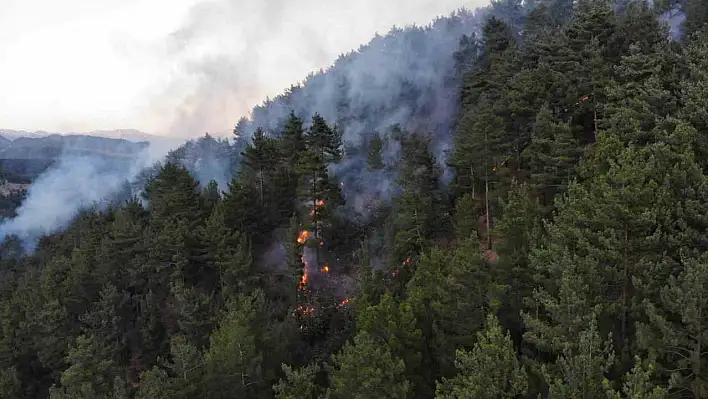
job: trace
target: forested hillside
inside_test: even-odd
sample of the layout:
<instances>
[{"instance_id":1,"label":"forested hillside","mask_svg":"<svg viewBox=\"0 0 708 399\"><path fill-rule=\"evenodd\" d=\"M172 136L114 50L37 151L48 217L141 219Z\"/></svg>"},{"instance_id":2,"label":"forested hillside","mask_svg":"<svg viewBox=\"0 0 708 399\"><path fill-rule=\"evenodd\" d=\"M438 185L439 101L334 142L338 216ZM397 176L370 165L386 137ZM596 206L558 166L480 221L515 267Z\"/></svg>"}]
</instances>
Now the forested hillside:
<instances>
[{"instance_id":1,"label":"forested hillside","mask_svg":"<svg viewBox=\"0 0 708 399\"><path fill-rule=\"evenodd\" d=\"M7 237L0 250L0 397L9 398L584 398L708 398L708 178L708 17L706 0L687 0L682 6L688 23L681 42L673 42L659 17L670 4L652 9L640 0L617 6L601 0L515 2L508 0L474 14L463 11L427 27L396 30L277 99L267 102L235 127L235 144L208 137L189 143L140 176L139 196L108 209L83 211L65 231L42 238L33 253L25 253L18 237ZM385 54L381 66L357 61L374 51ZM347 90L328 92L336 83L348 86ZM444 40L450 51L434 46Z\"/></svg>"}]
</instances>

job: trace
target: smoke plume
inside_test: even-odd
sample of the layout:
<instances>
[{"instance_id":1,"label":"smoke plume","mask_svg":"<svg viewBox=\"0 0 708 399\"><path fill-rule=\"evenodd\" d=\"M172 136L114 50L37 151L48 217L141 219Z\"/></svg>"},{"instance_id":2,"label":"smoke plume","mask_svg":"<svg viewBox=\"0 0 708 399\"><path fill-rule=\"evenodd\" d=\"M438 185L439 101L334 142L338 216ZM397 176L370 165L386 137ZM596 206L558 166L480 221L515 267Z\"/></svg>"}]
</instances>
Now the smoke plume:
<instances>
[{"instance_id":1,"label":"smoke plume","mask_svg":"<svg viewBox=\"0 0 708 399\"><path fill-rule=\"evenodd\" d=\"M463 9L446 18L438 18L425 27L394 28L384 36L379 35L356 51L341 56L325 71L310 74L302 83L253 108L249 116L239 122L237 129L242 139L232 147L228 142L206 138L189 142L168 155L167 159L181 162L204 185L215 179L223 191L234 170L233 154L258 126L278 135L291 109L307 122L315 111L341 127L346 149L345 160L329 169L341 183L349 207L361 216L374 201L389 197L395 191L394 174L388 170L369 171L366 166L366 144L376 133L388 137L382 158L390 166L398 158L399 146L390 136L391 125L399 125L404 129L433 134L434 153L442 166L451 143L454 115L458 107L459 78L453 55L463 34L478 33L490 9L486 8L472 12ZM458 0L416 2L363 0L359 2L317 1L286 2L281 0L245 1L214 0L201 2L193 8L184 24L171 35L159 52L172 62L173 73L165 90L151 99L153 111L171 122L164 130L173 137L202 135L205 131L223 132L265 95L278 92L307 73L330 63L337 55L369 39L373 32L387 30L389 26L428 19L460 5ZM115 162L100 158L65 154L57 165L41 176L29 190L27 199L18 210L18 216L0 225L0 236L16 234L27 242L62 229L74 218L79 210L102 202L119 191L127 181L134 181L144 168L163 158L176 143L155 143L127 162ZM662 17L677 26L682 14L675 11Z\"/></svg>"},{"instance_id":2,"label":"smoke plume","mask_svg":"<svg viewBox=\"0 0 708 399\"><path fill-rule=\"evenodd\" d=\"M349 205L360 217L365 216L373 200L389 198L394 188L394 174L389 171L369 171L366 166L366 149L368 141L377 133L387 139L382 153L384 162L391 165L398 159L400 148L391 135L392 127L396 125L406 130L433 134L434 154L445 172L446 151L451 143L454 115L458 107L459 78L453 56L463 35L478 33L484 22L486 10L470 11L463 9L445 18L438 18L426 26L411 26L404 29L394 28L384 36L378 35L366 45L341 57L326 71L310 74L301 85L293 87L285 93L254 107L249 118L241 121L237 127L238 133L247 138L258 126L277 136L291 109L307 123L314 113L318 113L331 123L337 123L342 131L346 153L342 162L329 168L342 184L343 191ZM444 177L450 179L449 171Z\"/></svg>"},{"instance_id":3,"label":"smoke plume","mask_svg":"<svg viewBox=\"0 0 708 399\"><path fill-rule=\"evenodd\" d=\"M13 234L21 239L25 248L31 250L39 237L65 229L81 210L96 206L101 207L106 205L106 201L123 189L126 183L134 180L141 171L160 160L175 143L170 141L159 141L146 147L130 158L111 158L101 155L76 154L71 148L66 148L56 164L39 176L29 189L25 200L17 210L17 216L0 224L0 239Z\"/></svg>"},{"instance_id":4,"label":"smoke plume","mask_svg":"<svg viewBox=\"0 0 708 399\"><path fill-rule=\"evenodd\" d=\"M268 96L275 96L292 83L299 81L309 72L323 68L335 61L338 56L366 42L377 32L387 32L391 26L426 23L436 16L449 13L461 6L475 7L486 4L487 0L388 1L362 0L357 2L309 0L294 2L279 0L247 1L223 0L205 0L198 3L191 9L182 25L152 50L164 61L167 78L148 95L149 115L162 121L151 125L159 125L160 133L193 137L207 132L221 133L230 131L238 117L245 116L253 106ZM392 67L373 62L369 67L379 69Z\"/></svg>"}]
</instances>

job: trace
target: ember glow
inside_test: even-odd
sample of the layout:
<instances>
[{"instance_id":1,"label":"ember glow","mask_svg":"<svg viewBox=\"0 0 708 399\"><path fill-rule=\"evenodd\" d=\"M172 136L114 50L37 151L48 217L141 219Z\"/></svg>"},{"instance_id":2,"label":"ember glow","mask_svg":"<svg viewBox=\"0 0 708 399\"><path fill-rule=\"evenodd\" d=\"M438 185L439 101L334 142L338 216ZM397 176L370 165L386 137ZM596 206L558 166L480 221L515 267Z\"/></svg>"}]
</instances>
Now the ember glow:
<instances>
[{"instance_id":1,"label":"ember glow","mask_svg":"<svg viewBox=\"0 0 708 399\"><path fill-rule=\"evenodd\" d=\"M301 230L296 241L300 244L304 244L307 240L309 237L309 231L305 230Z\"/></svg>"},{"instance_id":2,"label":"ember glow","mask_svg":"<svg viewBox=\"0 0 708 399\"><path fill-rule=\"evenodd\" d=\"M324 273L329 273L330 269L329 265L324 265L321 270Z\"/></svg>"},{"instance_id":3,"label":"ember glow","mask_svg":"<svg viewBox=\"0 0 708 399\"><path fill-rule=\"evenodd\" d=\"M303 275L299 284L298 289L303 290L305 287L308 280L308 277L307 266L306 266L303 271Z\"/></svg>"},{"instance_id":4,"label":"ember glow","mask_svg":"<svg viewBox=\"0 0 708 399\"><path fill-rule=\"evenodd\" d=\"M311 315L314 313L315 309L313 306L305 306L301 305L297 307L297 311L303 315Z\"/></svg>"}]
</instances>

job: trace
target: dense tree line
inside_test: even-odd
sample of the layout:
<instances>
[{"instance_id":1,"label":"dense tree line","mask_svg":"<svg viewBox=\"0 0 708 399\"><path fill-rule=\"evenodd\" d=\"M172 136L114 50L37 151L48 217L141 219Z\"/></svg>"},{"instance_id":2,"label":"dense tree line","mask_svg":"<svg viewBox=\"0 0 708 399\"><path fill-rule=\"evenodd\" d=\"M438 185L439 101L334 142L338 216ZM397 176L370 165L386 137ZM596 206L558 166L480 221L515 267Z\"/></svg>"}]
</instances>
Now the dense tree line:
<instances>
[{"instance_id":1,"label":"dense tree line","mask_svg":"<svg viewBox=\"0 0 708 399\"><path fill-rule=\"evenodd\" d=\"M10 398L505 398L708 398L707 360L708 266L708 120L704 103L708 84L708 18L698 10L688 14L690 32L682 43L673 42L645 2L630 2L619 11L603 0L540 2L522 20L489 17L480 35L464 36L454 57L461 77L460 98L449 165L441 165L434 151L434 135L393 125L354 148L347 147L338 121L292 112L279 131L257 129L245 146L212 143L237 172L226 187L199 182L176 151L145 176L141 195L104 210L84 211L66 231L43 238L32 254L23 253L20 240L10 237L0 247L0 396ZM349 184L366 185L337 167L354 157L364 157L368 173L396 176L391 198L346 193ZM520 2L497 3L515 13ZM445 167L453 171L453 182L444 185ZM365 215L348 212L354 202Z\"/></svg>"}]
</instances>

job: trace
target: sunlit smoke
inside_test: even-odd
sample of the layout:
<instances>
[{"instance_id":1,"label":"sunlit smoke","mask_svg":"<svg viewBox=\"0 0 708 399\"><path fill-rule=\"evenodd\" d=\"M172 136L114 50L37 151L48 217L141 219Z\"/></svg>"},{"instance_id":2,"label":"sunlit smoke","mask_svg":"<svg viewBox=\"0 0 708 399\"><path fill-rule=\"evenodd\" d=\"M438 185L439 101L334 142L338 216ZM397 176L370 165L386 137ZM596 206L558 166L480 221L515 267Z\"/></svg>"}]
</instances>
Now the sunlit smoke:
<instances>
[{"instance_id":1,"label":"sunlit smoke","mask_svg":"<svg viewBox=\"0 0 708 399\"><path fill-rule=\"evenodd\" d=\"M133 181L143 169L160 160L175 143L165 141L152 144L130 158L114 159L96 155L74 155L66 151L55 165L40 175L28 190L26 199L17 210L17 216L0 224L0 239L13 235L19 236L27 250L32 250L38 238L61 230L67 227L81 210L93 207L102 207L106 205L106 200L124 188L126 183Z\"/></svg>"}]
</instances>

